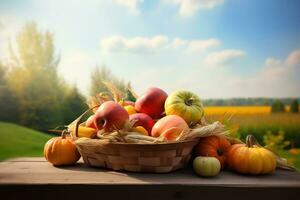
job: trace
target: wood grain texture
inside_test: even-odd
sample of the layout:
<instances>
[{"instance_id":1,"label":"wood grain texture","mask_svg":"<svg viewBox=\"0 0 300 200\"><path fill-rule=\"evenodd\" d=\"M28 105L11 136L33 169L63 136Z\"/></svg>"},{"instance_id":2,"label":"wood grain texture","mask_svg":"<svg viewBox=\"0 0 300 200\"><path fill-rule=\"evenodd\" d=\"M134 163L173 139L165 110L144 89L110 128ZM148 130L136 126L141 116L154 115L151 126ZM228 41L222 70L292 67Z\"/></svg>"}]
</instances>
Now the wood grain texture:
<instances>
[{"instance_id":1,"label":"wood grain texture","mask_svg":"<svg viewBox=\"0 0 300 200\"><path fill-rule=\"evenodd\" d=\"M117 172L96 168L85 167L81 160L76 166L68 167L54 167L42 158L19 158L0 163L0 193L1 199L11 200L28 199L58 200L75 199L83 200L88 199L124 199L153 200L161 199L165 200L174 199L207 199L211 200L229 197L233 200L237 199L250 200L270 199L274 200L293 199L298 199L300 195L300 174L293 172L279 170L272 174L267 176L245 176L225 171L215 178L202 178L195 175L190 168L166 174L140 173L127 172L125 173Z\"/></svg>"},{"instance_id":2,"label":"wood grain texture","mask_svg":"<svg viewBox=\"0 0 300 200\"><path fill-rule=\"evenodd\" d=\"M117 172L103 169L86 167L81 160L76 166L60 167L54 167L43 158L20 158L1 162L0 165L0 185L43 185L47 184L70 185L78 184L83 185L111 185L115 184L120 185L171 185L210 187L238 187L261 188L266 188L270 187L275 188L296 188L300 191L300 174L296 172L277 170L273 174L262 176L247 176L225 171L221 172L216 178L203 178L195 175L191 169L179 170L175 172L164 174L143 173L123 172Z\"/></svg>"}]
</instances>

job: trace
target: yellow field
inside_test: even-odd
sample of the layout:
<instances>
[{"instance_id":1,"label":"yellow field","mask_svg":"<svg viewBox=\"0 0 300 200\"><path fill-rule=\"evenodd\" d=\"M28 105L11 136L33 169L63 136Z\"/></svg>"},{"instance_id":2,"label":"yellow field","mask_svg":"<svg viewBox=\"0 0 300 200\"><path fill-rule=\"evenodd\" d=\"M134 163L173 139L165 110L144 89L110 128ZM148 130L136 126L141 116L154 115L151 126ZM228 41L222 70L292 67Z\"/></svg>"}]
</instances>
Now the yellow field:
<instances>
[{"instance_id":1,"label":"yellow field","mask_svg":"<svg viewBox=\"0 0 300 200\"><path fill-rule=\"evenodd\" d=\"M205 107L205 114L208 115L222 115L226 114L243 115L255 115L260 114L266 115L270 113L271 111L271 107L269 106L212 106L208 107Z\"/></svg>"}]
</instances>

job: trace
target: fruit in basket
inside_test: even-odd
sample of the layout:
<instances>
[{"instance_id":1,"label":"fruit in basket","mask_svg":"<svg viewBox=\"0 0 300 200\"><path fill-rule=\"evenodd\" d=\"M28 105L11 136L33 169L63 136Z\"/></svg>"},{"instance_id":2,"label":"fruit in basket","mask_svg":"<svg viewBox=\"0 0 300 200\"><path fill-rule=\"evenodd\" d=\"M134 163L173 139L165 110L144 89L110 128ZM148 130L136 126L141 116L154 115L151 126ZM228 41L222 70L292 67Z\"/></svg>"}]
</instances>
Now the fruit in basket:
<instances>
[{"instance_id":1,"label":"fruit in basket","mask_svg":"<svg viewBox=\"0 0 300 200\"><path fill-rule=\"evenodd\" d=\"M203 117L204 113L204 109L201 101L199 97L195 94L191 92L187 91L176 91L168 96L165 103L165 111L167 115L177 115L181 117L189 124L192 122L197 122Z\"/></svg>"},{"instance_id":2,"label":"fruit in basket","mask_svg":"<svg viewBox=\"0 0 300 200\"><path fill-rule=\"evenodd\" d=\"M227 161L229 168L237 172L245 174L251 174L255 175L262 174L266 174L270 173L274 171L276 167L276 158L272 152L262 147L257 144L255 139L252 135L248 135L246 139L246 144L236 144L232 145L228 153Z\"/></svg>"},{"instance_id":3,"label":"fruit in basket","mask_svg":"<svg viewBox=\"0 0 300 200\"><path fill-rule=\"evenodd\" d=\"M142 126L135 126L137 127L133 127L133 131L140 133L143 135L149 136L147 135L149 135L147 130Z\"/></svg>"},{"instance_id":4,"label":"fruit in basket","mask_svg":"<svg viewBox=\"0 0 300 200\"><path fill-rule=\"evenodd\" d=\"M66 133L64 130L61 137L55 137L51 139L45 144L44 149L44 155L47 161L48 161L54 165L58 166L61 165L70 165L74 164L79 160L80 156L80 155L76 147L72 138L68 137L66 137Z\"/></svg>"},{"instance_id":5,"label":"fruit in basket","mask_svg":"<svg viewBox=\"0 0 300 200\"><path fill-rule=\"evenodd\" d=\"M124 106L124 108L127 112L129 115L135 114L136 112L134 106L130 105L126 105L128 106Z\"/></svg>"},{"instance_id":6,"label":"fruit in basket","mask_svg":"<svg viewBox=\"0 0 300 200\"><path fill-rule=\"evenodd\" d=\"M121 106L125 107L123 106L127 106L130 105L134 107L135 105L135 103L131 101L125 100L121 100L118 102Z\"/></svg>"},{"instance_id":7,"label":"fruit in basket","mask_svg":"<svg viewBox=\"0 0 300 200\"><path fill-rule=\"evenodd\" d=\"M85 125L85 126L91 128L96 129L96 127L94 123L94 115L92 115L86 120Z\"/></svg>"},{"instance_id":8,"label":"fruit in basket","mask_svg":"<svg viewBox=\"0 0 300 200\"><path fill-rule=\"evenodd\" d=\"M222 168L224 168L226 164L226 161L227 153L231 145L229 141L224 137L220 136L208 136L210 137L205 137L200 139L199 144L196 146L194 151L195 151L196 156L207 156L216 157L220 162Z\"/></svg>"},{"instance_id":9,"label":"fruit in basket","mask_svg":"<svg viewBox=\"0 0 300 200\"><path fill-rule=\"evenodd\" d=\"M97 132L97 130L96 129L84 126L81 126L81 124L78 128L78 137L83 137L92 138L92 136L94 136ZM68 130L68 131L73 132L71 133L75 135L75 125L73 125L69 127Z\"/></svg>"},{"instance_id":10,"label":"fruit in basket","mask_svg":"<svg viewBox=\"0 0 300 200\"><path fill-rule=\"evenodd\" d=\"M176 115L170 115L166 116L157 121L154 125L151 132L151 136L156 137L158 137L162 135L169 141L173 141L181 134L187 133L189 131L189 127L185 121L180 117Z\"/></svg>"},{"instance_id":11,"label":"fruit in basket","mask_svg":"<svg viewBox=\"0 0 300 200\"><path fill-rule=\"evenodd\" d=\"M207 157L199 156L195 158L193 162L193 168L195 173L201 176L208 177L217 176L215 175L219 174L221 167L221 165L218 159L214 157Z\"/></svg>"},{"instance_id":12,"label":"fruit in basket","mask_svg":"<svg viewBox=\"0 0 300 200\"><path fill-rule=\"evenodd\" d=\"M119 104L113 101L108 101L101 104L101 105L98 109L94 115L94 123L98 130L104 129L106 132L110 132L116 129L121 129L129 118L129 116L126 110Z\"/></svg>"},{"instance_id":13,"label":"fruit in basket","mask_svg":"<svg viewBox=\"0 0 300 200\"><path fill-rule=\"evenodd\" d=\"M135 110L140 113L144 113L148 115L154 119L156 119L160 118L164 111L164 104L167 97L168 96L166 92L159 88L154 88L154 87L148 89L145 94L144 94L138 98L135 104Z\"/></svg>"},{"instance_id":14,"label":"fruit in basket","mask_svg":"<svg viewBox=\"0 0 300 200\"><path fill-rule=\"evenodd\" d=\"M129 116L129 120L131 121L135 121L133 125L134 127L137 126L141 126L145 128L149 134L151 133L152 129L153 125L154 127L155 122L151 117L143 113L135 113L137 114L133 114Z\"/></svg>"}]
</instances>

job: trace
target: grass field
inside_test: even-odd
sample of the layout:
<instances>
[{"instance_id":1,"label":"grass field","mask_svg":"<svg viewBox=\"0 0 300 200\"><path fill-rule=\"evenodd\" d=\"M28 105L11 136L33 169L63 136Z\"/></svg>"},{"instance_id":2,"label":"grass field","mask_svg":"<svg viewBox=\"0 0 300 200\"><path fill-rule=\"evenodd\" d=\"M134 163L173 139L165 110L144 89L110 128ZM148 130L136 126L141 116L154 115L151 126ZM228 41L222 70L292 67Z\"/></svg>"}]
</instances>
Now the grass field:
<instances>
[{"instance_id":1,"label":"grass field","mask_svg":"<svg viewBox=\"0 0 300 200\"><path fill-rule=\"evenodd\" d=\"M45 143L51 136L34 130L17 125L9 123L0 122L0 161L9 158L17 157L34 156L43 156L43 147Z\"/></svg>"},{"instance_id":2,"label":"grass field","mask_svg":"<svg viewBox=\"0 0 300 200\"><path fill-rule=\"evenodd\" d=\"M287 151L281 151L283 152L279 152L279 155L282 157L287 159L289 163L296 167L299 172L300 172L300 154L296 155L291 154Z\"/></svg>"}]
</instances>

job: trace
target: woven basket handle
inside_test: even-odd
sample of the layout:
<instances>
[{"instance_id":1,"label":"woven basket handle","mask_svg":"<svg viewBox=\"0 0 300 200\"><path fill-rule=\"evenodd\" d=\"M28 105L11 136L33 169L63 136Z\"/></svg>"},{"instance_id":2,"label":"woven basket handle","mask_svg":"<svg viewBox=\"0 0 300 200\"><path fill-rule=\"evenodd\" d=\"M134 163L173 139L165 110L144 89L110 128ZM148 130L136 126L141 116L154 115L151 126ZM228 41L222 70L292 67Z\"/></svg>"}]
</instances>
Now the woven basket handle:
<instances>
[{"instance_id":1,"label":"woven basket handle","mask_svg":"<svg viewBox=\"0 0 300 200\"><path fill-rule=\"evenodd\" d=\"M89 112L95 108L99 107L99 105L95 106L91 108L88 109L76 119L71 123L67 126L71 126L71 125L75 124L75 134L72 134L72 137L75 139L79 138L78 137L78 131L80 123L80 122L83 117L84 116Z\"/></svg>"}]
</instances>

